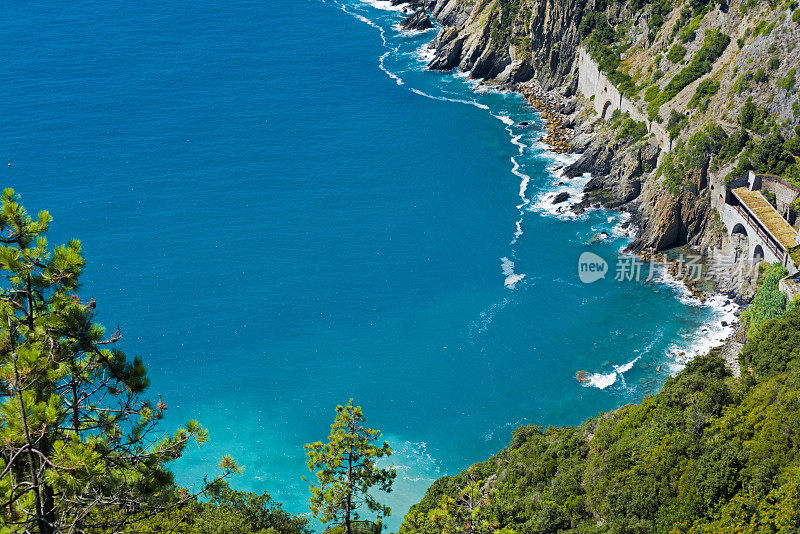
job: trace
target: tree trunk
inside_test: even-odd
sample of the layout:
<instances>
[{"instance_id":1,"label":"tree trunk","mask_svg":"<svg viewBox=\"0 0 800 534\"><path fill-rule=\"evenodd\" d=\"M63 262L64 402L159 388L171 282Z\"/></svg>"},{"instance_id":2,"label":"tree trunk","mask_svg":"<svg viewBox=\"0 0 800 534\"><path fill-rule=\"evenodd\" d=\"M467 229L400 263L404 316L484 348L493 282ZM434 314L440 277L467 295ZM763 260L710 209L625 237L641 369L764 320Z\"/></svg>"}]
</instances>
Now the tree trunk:
<instances>
[{"instance_id":1,"label":"tree trunk","mask_svg":"<svg viewBox=\"0 0 800 534\"><path fill-rule=\"evenodd\" d=\"M352 534L350 519L351 512L352 490L351 492L352 484L352 450L348 454L348 462L347 485L347 492L345 506L345 529L344 534Z\"/></svg>"}]
</instances>

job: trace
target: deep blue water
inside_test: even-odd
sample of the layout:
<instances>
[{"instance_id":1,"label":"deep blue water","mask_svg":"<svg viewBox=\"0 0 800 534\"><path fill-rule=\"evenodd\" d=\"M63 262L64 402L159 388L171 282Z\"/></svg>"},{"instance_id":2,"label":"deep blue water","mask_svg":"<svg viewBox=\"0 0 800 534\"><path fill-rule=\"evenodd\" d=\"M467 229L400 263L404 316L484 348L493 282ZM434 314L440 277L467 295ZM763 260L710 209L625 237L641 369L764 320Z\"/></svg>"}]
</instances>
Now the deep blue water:
<instances>
[{"instance_id":1,"label":"deep blue water","mask_svg":"<svg viewBox=\"0 0 800 534\"><path fill-rule=\"evenodd\" d=\"M602 281L586 286L577 279L577 257L587 249L613 261L625 237L587 246L595 232L614 229L620 217L600 210L570 221L542 209L542 199L553 190L555 158L536 142L543 129L535 111L514 94L477 94L463 77L425 71L419 50L435 34L403 35L393 28L401 15L351 0L296 0L205 2L18 2L4 10L0 46L0 104L2 185L16 188L29 210L49 209L55 217L50 241L81 238L88 262L82 294L98 299L99 318L109 329L122 325L126 352L143 356L151 372L153 394L161 394L169 406L167 429L194 417L210 430L211 442L174 465L181 484L195 484L227 452L247 467L235 487L269 492L295 513L308 510L303 443L326 438L335 405L353 398L395 446L399 478L389 502L395 509L392 528L437 475L456 472L502 448L517 424L568 425L655 391L676 363L671 354L702 343L695 331L717 311L676 299L676 290L663 284ZM604 389L578 384L577 370L587 370ZM535 119L536 127L522 130L505 123Z\"/></svg>"}]
</instances>

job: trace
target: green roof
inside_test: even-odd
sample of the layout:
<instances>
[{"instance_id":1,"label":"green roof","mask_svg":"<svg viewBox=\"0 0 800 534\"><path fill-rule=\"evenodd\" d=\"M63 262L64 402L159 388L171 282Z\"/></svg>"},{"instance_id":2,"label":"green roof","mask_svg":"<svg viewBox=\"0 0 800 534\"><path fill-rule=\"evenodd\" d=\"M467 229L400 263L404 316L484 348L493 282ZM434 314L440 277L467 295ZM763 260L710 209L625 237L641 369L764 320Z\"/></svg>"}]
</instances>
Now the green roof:
<instances>
[{"instance_id":1,"label":"green roof","mask_svg":"<svg viewBox=\"0 0 800 534\"><path fill-rule=\"evenodd\" d=\"M735 195L748 209L752 213L758 218L769 232L781 245L786 251L797 246L796 239L798 233L763 196L759 191L751 191L745 187L742 187L732 190Z\"/></svg>"}]
</instances>

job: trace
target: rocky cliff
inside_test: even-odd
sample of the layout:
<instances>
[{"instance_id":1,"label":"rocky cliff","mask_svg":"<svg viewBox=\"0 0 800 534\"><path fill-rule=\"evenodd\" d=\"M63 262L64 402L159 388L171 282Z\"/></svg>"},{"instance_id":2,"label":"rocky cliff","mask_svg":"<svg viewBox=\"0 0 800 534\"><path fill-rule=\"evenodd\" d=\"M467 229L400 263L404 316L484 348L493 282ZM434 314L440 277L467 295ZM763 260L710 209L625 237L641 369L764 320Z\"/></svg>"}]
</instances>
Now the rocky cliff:
<instances>
[{"instance_id":1,"label":"rocky cliff","mask_svg":"<svg viewBox=\"0 0 800 534\"><path fill-rule=\"evenodd\" d=\"M791 0L771 3L750 0L718 3L701 0L681 1L538 0L414 0L412 5L428 9L443 26L430 46L435 50L430 69L467 71L471 77L522 90L526 97L532 92L549 92L554 98L529 99L535 106L568 100L567 110L539 109L562 117L573 148L583 156L565 172L569 179L587 172L593 175L577 211L599 204L631 212L640 230L630 248L634 250L661 249L688 244L705 251L730 250L731 244L710 201L713 188L724 189L727 176L761 166L761 172L800 174L800 161L790 145L800 122L800 106L795 85L796 67L800 66L800 19ZM668 132L672 153L665 154L651 136L634 133L641 123L620 117L600 117L592 111L598 108L577 92L579 46L587 47L606 76L651 123ZM743 124L739 111L748 100L752 106L750 124ZM788 148L775 149L776 138Z\"/></svg>"}]
</instances>

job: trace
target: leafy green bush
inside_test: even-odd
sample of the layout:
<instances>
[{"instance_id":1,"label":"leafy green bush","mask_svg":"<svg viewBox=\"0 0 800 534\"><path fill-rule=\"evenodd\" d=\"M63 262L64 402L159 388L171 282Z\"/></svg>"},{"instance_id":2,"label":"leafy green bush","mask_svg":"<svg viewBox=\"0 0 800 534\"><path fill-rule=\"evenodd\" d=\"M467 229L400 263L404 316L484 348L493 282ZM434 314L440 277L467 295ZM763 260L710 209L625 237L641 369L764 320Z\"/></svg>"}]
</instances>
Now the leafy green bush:
<instances>
[{"instance_id":1,"label":"leafy green bush","mask_svg":"<svg viewBox=\"0 0 800 534\"><path fill-rule=\"evenodd\" d=\"M748 336L755 333L765 320L781 316L786 311L786 296L779 289L779 280L787 275L786 269L781 264L769 264L764 268L759 277L759 287L749 307L742 312L740 319L747 329Z\"/></svg>"},{"instance_id":2,"label":"leafy green bush","mask_svg":"<svg viewBox=\"0 0 800 534\"><path fill-rule=\"evenodd\" d=\"M699 26L702 16L698 16L693 18L691 22L680 32L679 36L679 40L683 43L687 43L693 41L696 37L696 31L698 30Z\"/></svg>"},{"instance_id":3,"label":"leafy green bush","mask_svg":"<svg viewBox=\"0 0 800 534\"><path fill-rule=\"evenodd\" d=\"M681 129L684 127L687 122L688 118L686 115L676 111L674 109L670 111L670 115L667 126L667 129L670 135L670 139L673 140L677 138L680 134Z\"/></svg>"},{"instance_id":4,"label":"leafy green bush","mask_svg":"<svg viewBox=\"0 0 800 534\"><path fill-rule=\"evenodd\" d=\"M720 83L714 80L706 79L699 83L695 93L688 103L689 108L699 107L701 111L705 111L711 98L719 91Z\"/></svg>"},{"instance_id":5,"label":"leafy green bush","mask_svg":"<svg viewBox=\"0 0 800 534\"><path fill-rule=\"evenodd\" d=\"M680 71L667 85L664 90L667 101L675 96L685 87L700 77L711 71L712 65L726 49L730 42L730 37L722 33L718 30L707 30L703 46L695 55L689 64Z\"/></svg>"},{"instance_id":6,"label":"leafy green bush","mask_svg":"<svg viewBox=\"0 0 800 534\"><path fill-rule=\"evenodd\" d=\"M660 90L658 86L654 84L649 87L646 91L644 96L644 100L649 103L657 99L660 93Z\"/></svg>"},{"instance_id":7,"label":"leafy green bush","mask_svg":"<svg viewBox=\"0 0 800 534\"><path fill-rule=\"evenodd\" d=\"M800 355L800 309L796 308L782 316L776 312L772 317L766 318L755 328L748 335L748 343L740 355L740 361L743 367L750 367L761 376L774 375L785 371L789 363Z\"/></svg>"},{"instance_id":8,"label":"leafy green bush","mask_svg":"<svg viewBox=\"0 0 800 534\"><path fill-rule=\"evenodd\" d=\"M762 83L768 79L768 77L764 68L762 67L757 70L753 75L753 80L757 83Z\"/></svg>"},{"instance_id":9,"label":"leafy green bush","mask_svg":"<svg viewBox=\"0 0 800 534\"><path fill-rule=\"evenodd\" d=\"M679 44L675 44L670 49L666 56L671 62L676 63L682 61L685 56L686 52L686 48Z\"/></svg>"},{"instance_id":10,"label":"leafy green bush","mask_svg":"<svg viewBox=\"0 0 800 534\"><path fill-rule=\"evenodd\" d=\"M788 167L794 164L795 160L780 132L776 130L766 136L757 144L753 148L748 154L752 166L757 173L765 173L781 175L786 171Z\"/></svg>"},{"instance_id":11,"label":"leafy green bush","mask_svg":"<svg viewBox=\"0 0 800 534\"><path fill-rule=\"evenodd\" d=\"M647 126L644 122L640 122L628 117L622 121L621 125L615 138L617 139L626 138L630 138L633 143L638 141L648 134Z\"/></svg>"},{"instance_id":12,"label":"leafy green bush","mask_svg":"<svg viewBox=\"0 0 800 534\"><path fill-rule=\"evenodd\" d=\"M741 108L738 121L742 127L760 134L765 134L768 130L768 122L769 114L767 110L756 106L751 96Z\"/></svg>"},{"instance_id":13,"label":"leafy green bush","mask_svg":"<svg viewBox=\"0 0 800 534\"><path fill-rule=\"evenodd\" d=\"M254 533L297 534L311 534L311 530L308 526L309 520L301 516L294 516L288 513L266 493L260 494L232 490L225 484L214 492L209 502L198 505L200 509L193 521L197 530L189 530L198 534L245 534Z\"/></svg>"},{"instance_id":14,"label":"leafy green bush","mask_svg":"<svg viewBox=\"0 0 800 534\"><path fill-rule=\"evenodd\" d=\"M790 92L794 89L796 82L796 68L791 68L788 72L786 76L777 81L777 86L789 92Z\"/></svg>"},{"instance_id":15,"label":"leafy green bush","mask_svg":"<svg viewBox=\"0 0 800 534\"><path fill-rule=\"evenodd\" d=\"M760 35L770 35L775 27L777 21L774 21L768 24L766 20L761 20L754 26L752 36L753 34L753 38L757 38Z\"/></svg>"},{"instance_id":16,"label":"leafy green bush","mask_svg":"<svg viewBox=\"0 0 800 534\"><path fill-rule=\"evenodd\" d=\"M732 161L735 159L746 145L750 138L748 132L744 128L740 128L728 137L723 145L718 155L719 160L725 163Z\"/></svg>"},{"instance_id":17,"label":"leafy green bush","mask_svg":"<svg viewBox=\"0 0 800 534\"><path fill-rule=\"evenodd\" d=\"M732 88L735 93L740 94L749 89L749 82L752 78L752 73L748 72L739 76L734 83Z\"/></svg>"}]
</instances>

